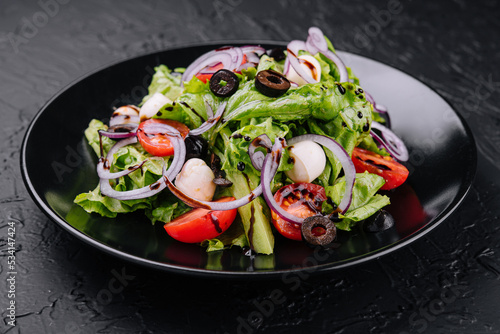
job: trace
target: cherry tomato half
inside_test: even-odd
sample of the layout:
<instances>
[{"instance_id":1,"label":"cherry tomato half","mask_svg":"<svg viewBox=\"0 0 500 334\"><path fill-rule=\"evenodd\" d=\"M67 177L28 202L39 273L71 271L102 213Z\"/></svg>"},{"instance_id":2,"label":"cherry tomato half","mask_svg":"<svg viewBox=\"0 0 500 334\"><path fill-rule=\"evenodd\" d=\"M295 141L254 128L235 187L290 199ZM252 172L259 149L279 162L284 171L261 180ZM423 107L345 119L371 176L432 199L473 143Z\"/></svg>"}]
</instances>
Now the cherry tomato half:
<instances>
[{"instance_id":1,"label":"cherry tomato half","mask_svg":"<svg viewBox=\"0 0 500 334\"><path fill-rule=\"evenodd\" d=\"M211 78L213 74L214 73L223 68L222 62L213 66L211 66L196 75L196 77L204 83L208 82Z\"/></svg>"},{"instance_id":2,"label":"cherry tomato half","mask_svg":"<svg viewBox=\"0 0 500 334\"><path fill-rule=\"evenodd\" d=\"M325 189L319 185L308 183L294 183L281 188L275 193L274 198L279 205L290 214L302 218L313 216L321 211L321 204L326 198ZM272 212L272 221L274 226L278 232L287 238L295 240L302 240L301 231L301 226L287 221L278 216L273 210Z\"/></svg>"},{"instance_id":3,"label":"cherry tomato half","mask_svg":"<svg viewBox=\"0 0 500 334\"><path fill-rule=\"evenodd\" d=\"M397 187L404 183L408 176L409 172L405 166L396 161L391 157L387 156L383 156L367 150L355 147L352 154L352 159L357 173L362 173L365 171L382 176L386 182L381 188L383 190L389 190Z\"/></svg>"},{"instance_id":4,"label":"cherry tomato half","mask_svg":"<svg viewBox=\"0 0 500 334\"><path fill-rule=\"evenodd\" d=\"M182 123L173 120L157 119L149 119L145 121L140 123L137 132L137 136L140 143L143 148L149 153L156 156L168 156L174 154L174 149L172 144L167 136L159 134L152 135L148 135L143 131L144 125L152 123L159 123L168 125L173 127L177 129L181 134L184 139L190 131L188 127Z\"/></svg>"},{"instance_id":5,"label":"cherry tomato half","mask_svg":"<svg viewBox=\"0 0 500 334\"><path fill-rule=\"evenodd\" d=\"M237 209L233 209L224 211L214 211L200 208L196 208L178 217L170 222L165 224L164 227L167 233L173 238L179 241L187 243L198 243L208 239L214 238L226 231L234 220L237 214ZM224 197L217 200L217 202L225 202L234 201L235 197Z\"/></svg>"},{"instance_id":6,"label":"cherry tomato half","mask_svg":"<svg viewBox=\"0 0 500 334\"><path fill-rule=\"evenodd\" d=\"M205 83L211 79L212 75L216 72L221 69L223 69L223 63L219 63L213 66L210 66L201 71L197 74L195 76L204 83ZM243 59L241 65L245 64L247 62L247 58L244 54ZM239 73L241 72L237 72L235 73Z\"/></svg>"}]
</instances>

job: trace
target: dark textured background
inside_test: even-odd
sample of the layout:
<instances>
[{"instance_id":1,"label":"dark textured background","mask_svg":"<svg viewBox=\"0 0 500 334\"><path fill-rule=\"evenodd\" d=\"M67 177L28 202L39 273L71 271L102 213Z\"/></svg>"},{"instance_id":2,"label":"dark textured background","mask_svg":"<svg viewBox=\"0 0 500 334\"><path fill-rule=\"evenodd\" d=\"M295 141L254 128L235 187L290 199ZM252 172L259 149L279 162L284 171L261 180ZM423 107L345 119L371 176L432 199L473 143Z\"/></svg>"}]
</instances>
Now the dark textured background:
<instances>
[{"instance_id":1,"label":"dark textured background","mask_svg":"<svg viewBox=\"0 0 500 334\"><path fill-rule=\"evenodd\" d=\"M0 307L3 319L7 314L6 251L7 221L17 221L17 281L16 286L17 326L13 328L0 321L0 331L12 333L233 333L284 333L308 331L312 333L500 333L499 305L500 285L499 177L500 167L500 73L497 68L500 61L500 7L497 1L435 1L423 3L416 1L245 1L240 0L194 1L94 1L60 0L45 17L43 4L56 0L36 1L0 0L0 113L1 117L0 240ZM339 50L351 51L383 62L409 73L437 91L464 117L474 133L478 148L478 173L466 201L444 224L412 245L380 259L348 270L312 277L301 277L300 282L267 281L247 282L221 281L164 274L118 261L86 246L49 221L30 198L21 179L19 164L19 150L24 133L36 113L55 93L87 72L122 59L187 43L235 39L276 40L304 39L310 25L319 26ZM268 302L274 290L283 292L271 308ZM399 12L387 15L391 4L399 3ZM119 273L127 275L120 285L115 278ZM115 291L105 300L103 290Z\"/></svg>"}]
</instances>

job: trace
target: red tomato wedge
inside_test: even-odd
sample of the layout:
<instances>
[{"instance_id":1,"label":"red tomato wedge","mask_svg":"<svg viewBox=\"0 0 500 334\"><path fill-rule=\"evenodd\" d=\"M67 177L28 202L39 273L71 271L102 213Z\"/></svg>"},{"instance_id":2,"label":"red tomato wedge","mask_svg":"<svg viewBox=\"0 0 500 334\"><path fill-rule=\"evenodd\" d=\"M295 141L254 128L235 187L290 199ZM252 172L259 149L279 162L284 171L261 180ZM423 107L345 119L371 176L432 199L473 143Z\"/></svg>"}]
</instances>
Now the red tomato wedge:
<instances>
[{"instance_id":1,"label":"red tomato wedge","mask_svg":"<svg viewBox=\"0 0 500 334\"><path fill-rule=\"evenodd\" d=\"M146 124L155 123L160 123L168 125L173 127L177 129L181 134L184 139L190 131L188 127L182 123L173 120L155 119L150 119L140 123L137 132L137 136L140 143L143 148L149 153L156 156L169 156L174 154L174 149L172 144L167 136L159 134L152 135L148 135L144 133L143 129Z\"/></svg>"},{"instance_id":2,"label":"red tomato wedge","mask_svg":"<svg viewBox=\"0 0 500 334\"><path fill-rule=\"evenodd\" d=\"M389 156L383 156L367 150L355 147L352 154L352 159L357 173L362 173L366 171L370 173L376 174L383 177L386 182L381 188L383 190L389 190L397 187L404 183L410 173L407 168Z\"/></svg>"},{"instance_id":3,"label":"red tomato wedge","mask_svg":"<svg viewBox=\"0 0 500 334\"><path fill-rule=\"evenodd\" d=\"M172 238L185 243L198 243L208 239L214 238L226 231L234 220L237 214L237 209L222 211L214 211L200 208L196 208L178 217L170 222L165 224L164 227L166 231ZM235 197L224 197L217 200L217 202L223 202L234 201Z\"/></svg>"},{"instance_id":4,"label":"red tomato wedge","mask_svg":"<svg viewBox=\"0 0 500 334\"><path fill-rule=\"evenodd\" d=\"M274 198L279 205L289 213L300 218L306 218L318 214L321 210L321 203L326 200L326 196L325 189L319 185L308 183L294 183L281 188L274 194ZM272 210L272 221L274 226L278 232L287 238L294 240L302 240L300 225L288 222L280 217Z\"/></svg>"},{"instance_id":5,"label":"red tomato wedge","mask_svg":"<svg viewBox=\"0 0 500 334\"><path fill-rule=\"evenodd\" d=\"M196 77L204 83L205 83L210 80L213 74L214 73L223 68L223 67L222 63L219 63L219 64L209 67L196 75Z\"/></svg>"},{"instance_id":6,"label":"red tomato wedge","mask_svg":"<svg viewBox=\"0 0 500 334\"><path fill-rule=\"evenodd\" d=\"M221 63L216 64L216 65L208 67L201 71L197 74L195 76L204 83L205 83L210 80L213 74L214 73L221 69L223 69L223 64ZM247 62L247 58L244 54L243 59L241 65L245 64ZM241 72L237 72L235 73L239 73Z\"/></svg>"}]
</instances>

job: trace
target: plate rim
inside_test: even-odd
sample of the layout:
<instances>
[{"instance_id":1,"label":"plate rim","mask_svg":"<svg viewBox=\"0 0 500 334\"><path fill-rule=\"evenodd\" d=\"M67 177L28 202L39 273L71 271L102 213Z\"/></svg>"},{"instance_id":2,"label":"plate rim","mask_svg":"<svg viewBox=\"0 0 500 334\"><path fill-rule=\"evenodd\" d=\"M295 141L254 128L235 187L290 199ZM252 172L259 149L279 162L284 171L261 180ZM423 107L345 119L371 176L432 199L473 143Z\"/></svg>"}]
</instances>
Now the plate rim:
<instances>
[{"instance_id":1,"label":"plate rim","mask_svg":"<svg viewBox=\"0 0 500 334\"><path fill-rule=\"evenodd\" d=\"M35 203L47 217L74 237L87 245L123 260L132 262L137 265L145 266L151 269L178 274L204 277L209 278L276 278L283 275L306 271L310 273L322 273L341 270L374 260L403 248L423 237L442 223L458 209L469 193L477 173L477 146L472 131L462 115L455 110L446 98L445 98L434 89L414 76L399 68L379 60L362 55L356 52L337 50L340 54L351 55L379 63L402 73L429 89L441 99L453 112L463 129L470 144L471 154L470 167L465 174L457 192L451 203L432 220L413 233L391 244L373 251L351 258L335 262L335 265L328 263L314 266L289 269L250 271L216 270L197 268L155 261L121 251L92 238L76 228L60 217L42 198L37 192L30 178L26 164L28 144L33 129L44 112L53 102L73 86L91 76L113 66L144 57L153 57L162 53L193 47L207 47L211 46L261 44L283 46L288 43L284 41L264 40L218 40L216 41L184 43L172 45L160 50L145 53L113 61L98 67L79 76L65 85L57 92L40 108L31 121L23 137L20 158L20 167L23 181L28 192Z\"/></svg>"}]
</instances>

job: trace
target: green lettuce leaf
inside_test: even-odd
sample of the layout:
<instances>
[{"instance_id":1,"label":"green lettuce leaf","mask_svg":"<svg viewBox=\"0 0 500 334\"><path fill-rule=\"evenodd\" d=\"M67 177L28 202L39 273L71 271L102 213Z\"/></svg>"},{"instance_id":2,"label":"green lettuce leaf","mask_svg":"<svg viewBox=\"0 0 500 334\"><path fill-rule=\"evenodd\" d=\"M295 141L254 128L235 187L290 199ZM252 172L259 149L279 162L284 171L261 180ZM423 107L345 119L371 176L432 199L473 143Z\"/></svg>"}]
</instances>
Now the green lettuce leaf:
<instances>
[{"instance_id":1,"label":"green lettuce leaf","mask_svg":"<svg viewBox=\"0 0 500 334\"><path fill-rule=\"evenodd\" d=\"M350 207L344 215L338 215L343 220L336 224L337 228L349 231L356 222L366 219L383 207L390 204L389 198L384 195L377 194L377 192L383 185L386 181L380 176L366 172L364 173L357 173L353 191L352 201ZM345 177L340 177L333 186L325 187L326 195L338 206L344 194L346 184ZM326 213L332 213L333 207L325 200L322 210Z\"/></svg>"},{"instance_id":2,"label":"green lettuce leaf","mask_svg":"<svg viewBox=\"0 0 500 334\"><path fill-rule=\"evenodd\" d=\"M203 241L201 245L207 247L205 251L210 252L217 251L229 248L234 246L238 246L242 248L249 246L248 240L245 234L243 226L240 219L236 219L230 227L223 233L216 238L208 240Z\"/></svg>"},{"instance_id":3,"label":"green lettuce leaf","mask_svg":"<svg viewBox=\"0 0 500 334\"><path fill-rule=\"evenodd\" d=\"M163 193L144 199L120 201L100 194L99 185L94 190L80 194L75 198L74 202L80 206L88 213L97 213L105 217L114 218L120 213L126 213L138 210L145 210L145 214L150 218L153 223L157 221L167 222L185 212L188 207L174 196L168 193L164 195ZM168 165L170 158L168 157L161 158L152 156L143 149L141 145L137 143L120 149L114 156L110 170L114 172L125 170L134 165L146 160L141 170L137 170L124 177L120 178L117 182L113 181L113 188L118 191L126 191L141 188L153 183L162 175L162 169L163 163ZM100 157L99 139L98 130L108 128L100 121L96 120L92 120L85 132L87 140L94 150ZM104 155L116 142L106 137L102 137Z\"/></svg>"},{"instance_id":4,"label":"green lettuce leaf","mask_svg":"<svg viewBox=\"0 0 500 334\"><path fill-rule=\"evenodd\" d=\"M97 157L101 157L100 146L99 135L98 130L106 130L108 127L101 121L96 119L92 119L84 132L87 141L94 151ZM106 153L109 149L115 144L115 141L107 137L103 137L102 140L103 148Z\"/></svg>"},{"instance_id":5,"label":"green lettuce leaf","mask_svg":"<svg viewBox=\"0 0 500 334\"><path fill-rule=\"evenodd\" d=\"M224 162L222 166L222 170L236 172L242 171L237 167L241 162L245 164L245 168L244 172L248 172L260 174L253 167L248 152L249 145L253 139L260 135L265 134L274 142L276 137L285 138L289 131L287 124L274 122L272 117L260 119L251 119L248 125L241 126L228 137L226 142L224 142ZM288 159L288 151L284 150L282 159L278 171L288 170L292 168L291 164L287 163Z\"/></svg>"},{"instance_id":6,"label":"green lettuce leaf","mask_svg":"<svg viewBox=\"0 0 500 334\"><path fill-rule=\"evenodd\" d=\"M82 207L86 212L90 213L94 212L99 214L104 217L115 218L118 213L126 213L135 211L139 209L147 209L151 207L151 200L139 200L121 201L107 196L103 196L100 194L99 185L94 190L89 192L80 194L75 198L74 202Z\"/></svg>"},{"instance_id":7,"label":"green lettuce leaf","mask_svg":"<svg viewBox=\"0 0 500 334\"><path fill-rule=\"evenodd\" d=\"M153 76L152 81L148 89L148 94L143 99L141 104L148 100L154 93L159 93L163 94L173 101L181 94L183 90L180 86L180 76L175 76L171 74L172 72L168 67L164 65L159 66L155 67L155 72Z\"/></svg>"}]
</instances>

